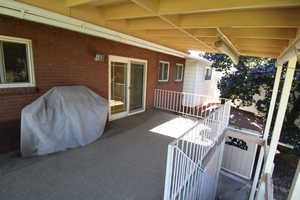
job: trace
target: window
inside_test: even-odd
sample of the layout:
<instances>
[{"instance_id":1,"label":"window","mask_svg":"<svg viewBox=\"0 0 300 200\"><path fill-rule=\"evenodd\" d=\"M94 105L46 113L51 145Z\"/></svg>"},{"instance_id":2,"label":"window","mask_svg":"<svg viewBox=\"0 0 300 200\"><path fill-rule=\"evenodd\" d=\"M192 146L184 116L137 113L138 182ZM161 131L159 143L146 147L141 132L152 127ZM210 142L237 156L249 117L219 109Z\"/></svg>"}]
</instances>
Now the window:
<instances>
[{"instance_id":1,"label":"window","mask_svg":"<svg viewBox=\"0 0 300 200\"><path fill-rule=\"evenodd\" d=\"M176 67L175 81L182 81L183 78L183 74L184 70L183 64L178 64L177 62Z\"/></svg>"},{"instance_id":2,"label":"window","mask_svg":"<svg viewBox=\"0 0 300 200\"><path fill-rule=\"evenodd\" d=\"M34 78L33 69L32 56L31 41L29 40L4 36L0 36L0 88L17 87L30 87L34 86Z\"/></svg>"},{"instance_id":3,"label":"window","mask_svg":"<svg viewBox=\"0 0 300 200\"><path fill-rule=\"evenodd\" d=\"M205 80L211 80L212 74L212 72L211 68L206 68L205 75Z\"/></svg>"},{"instance_id":4,"label":"window","mask_svg":"<svg viewBox=\"0 0 300 200\"><path fill-rule=\"evenodd\" d=\"M169 62L160 61L159 72L159 81L163 82L167 82L169 78Z\"/></svg>"}]
</instances>

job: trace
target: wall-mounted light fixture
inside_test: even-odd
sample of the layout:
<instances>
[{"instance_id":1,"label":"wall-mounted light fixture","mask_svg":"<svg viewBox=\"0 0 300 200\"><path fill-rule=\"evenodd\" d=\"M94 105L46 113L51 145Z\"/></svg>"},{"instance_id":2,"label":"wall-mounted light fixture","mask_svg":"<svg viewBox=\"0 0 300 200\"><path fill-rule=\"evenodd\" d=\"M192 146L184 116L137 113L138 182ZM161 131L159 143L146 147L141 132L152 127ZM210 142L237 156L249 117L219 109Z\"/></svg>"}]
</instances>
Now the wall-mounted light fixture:
<instances>
[{"instance_id":1,"label":"wall-mounted light fixture","mask_svg":"<svg viewBox=\"0 0 300 200\"><path fill-rule=\"evenodd\" d=\"M94 60L99 62L103 62L105 59L105 55L101 54L96 54Z\"/></svg>"}]
</instances>

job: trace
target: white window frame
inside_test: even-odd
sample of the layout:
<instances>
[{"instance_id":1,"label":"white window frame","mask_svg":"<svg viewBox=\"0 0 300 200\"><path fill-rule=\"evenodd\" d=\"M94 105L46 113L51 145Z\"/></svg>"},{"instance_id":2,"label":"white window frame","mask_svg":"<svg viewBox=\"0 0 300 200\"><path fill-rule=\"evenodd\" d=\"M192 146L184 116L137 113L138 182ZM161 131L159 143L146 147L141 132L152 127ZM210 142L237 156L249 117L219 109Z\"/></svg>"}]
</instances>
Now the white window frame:
<instances>
[{"instance_id":1,"label":"white window frame","mask_svg":"<svg viewBox=\"0 0 300 200\"><path fill-rule=\"evenodd\" d=\"M175 77L175 81L178 82L182 82L183 81L184 69L184 65L179 63L176 63ZM180 66L181 68L181 75L180 79L177 79L177 66Z\"/></svg>"},{"instance_id":2,"label":"white window frame","mask_svg":"<svg viewBox=\"0 0 300 200\"><path fill-rule=\"evenodd\" d=\"M169 76L170 66L170 62L164 61L159 61L159 66L158 77L159 75L158 80L160 82L168 82L169 80ZM160 66L161 62L163 64L167 64L168 66L167 79L165 80L161 80L160 77ZM164 67L163 69L165 70Z\"/></svg>"},{"instance_id":3,"label":"white window frame","mask_svg":"<svg viewBox=\"0 0 300 200\"><path fill-rule=\"evenodd\" d=\"M0 35L0 41L17 43L24 44L26 45L27 61L28 72L29 82L23 83L0 83L0 88L8 88L27 87L34 87L36 86L35 82L34 69L33 59L32 44L31 40L21 38L6 36ZM3 55L3 52L0 52L0 62L2 62L1 56ZM2 65L4 65L3 62Z\"/></svg>"}]
</instances>

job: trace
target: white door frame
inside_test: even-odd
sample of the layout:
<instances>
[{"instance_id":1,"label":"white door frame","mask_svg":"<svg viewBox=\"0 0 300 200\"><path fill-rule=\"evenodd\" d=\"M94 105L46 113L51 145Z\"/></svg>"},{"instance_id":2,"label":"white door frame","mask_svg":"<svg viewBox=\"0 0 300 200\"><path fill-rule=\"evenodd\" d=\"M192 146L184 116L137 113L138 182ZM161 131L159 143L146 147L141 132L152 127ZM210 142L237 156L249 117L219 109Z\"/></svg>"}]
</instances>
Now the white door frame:
<instances>
[{"instance_id":1,"label":"white door frame","mask_svg":"<svg viewBox=\"0 0 300 200\"><path fill-rule=\"evenodd\" d=\"M119 56L109 55L108 62L108 77L109 75L108 82L108 92L109 112L109 121L110 121L139 113L144 112L146 109L146 100L147 80L147 67L148 63L147 60L132 58ZM110 102L111 98L111 61L116 62L127 63L128 68L127 69L127 81L126 85L127 91L127 99L126 97L127 103L127 107L125 112L120 113L112 115L111 112ZM135 112L130 112L130 87L129 89L131 78L131 62L144 63L145 67L144 72L144 79L143 98L143 107L142 109Z\"/></svg>"}]
</instances>

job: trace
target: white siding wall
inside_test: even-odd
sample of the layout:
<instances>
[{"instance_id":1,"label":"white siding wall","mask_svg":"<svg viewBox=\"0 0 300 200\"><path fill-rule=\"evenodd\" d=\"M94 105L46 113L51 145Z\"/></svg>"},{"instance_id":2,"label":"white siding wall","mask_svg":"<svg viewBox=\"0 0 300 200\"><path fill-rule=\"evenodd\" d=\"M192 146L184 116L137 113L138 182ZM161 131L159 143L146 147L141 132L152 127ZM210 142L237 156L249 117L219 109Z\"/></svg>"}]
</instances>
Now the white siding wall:
<instances>
[{"instance_id":1,"label":"white siding wall","mask_svg":"<svg viewBox=\"0 0 300 200\"><path fill-rule=\"evenodd\" d=\"M205 76L206 68L211 66L210 65L210 64L195 60L189 59L186 60L184 78L183 88L183 92L199 94L200 95L204 95L218 98L219 96L219 92L217 88L217 79L216 75L213 69L212 75L212 79L210 80L205 80ZM207 102L193 102L195 103L191 106L196 106L202 104ZM187 106L184 101L183 99L183 105Z\"/></svg>"},{"instance_id":2,"label":"white siding wall","mask_svg":"<svg viewBox=\"0 0 300 200\"><path fill-rule=\"evenodd\" d=\"M198 75L198 70L197 63L196 61L186 60L185 67L184 77L183 92L194 93L196 93L197 89L196 82Z\"/></svg>"}]
</instances>

